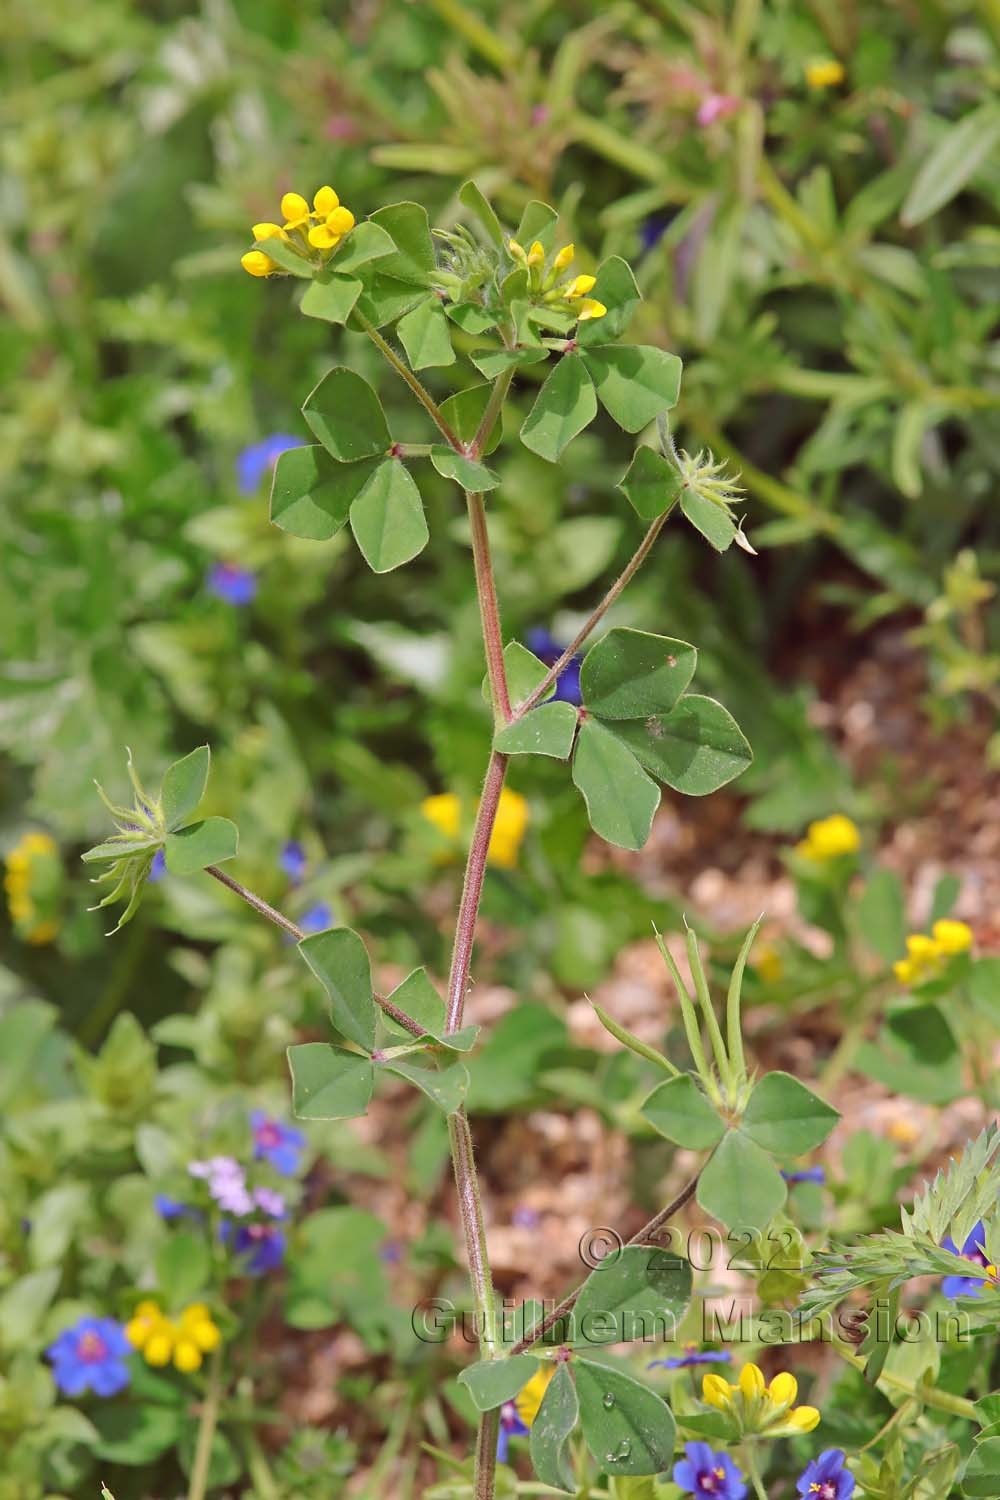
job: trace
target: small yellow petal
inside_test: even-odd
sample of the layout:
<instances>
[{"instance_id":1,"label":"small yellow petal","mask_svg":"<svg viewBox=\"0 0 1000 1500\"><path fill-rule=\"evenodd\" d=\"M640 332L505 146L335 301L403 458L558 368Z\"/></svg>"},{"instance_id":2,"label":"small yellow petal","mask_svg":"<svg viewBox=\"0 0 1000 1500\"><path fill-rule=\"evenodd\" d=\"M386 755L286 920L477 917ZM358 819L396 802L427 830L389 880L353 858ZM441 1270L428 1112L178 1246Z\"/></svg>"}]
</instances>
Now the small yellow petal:
<instances>
[{"instance_id":1,"label":"small yellow petal","mask_svg":"<svg viewBox=\"0 0 1000 1500\"><path fill-rule=\"evenodd\" d=\"M775 1376L770 1382L767 1392L771 1401L778 1405L790 1405L795 1401L798 1390L798 1384L796 1378L791 1373L783 1372Z\"/></svg>"},{"instance_id":2,"label":"small yellow petal","mask_svg":"<svg viewBox=\"0 0 1000 1500\"><path fill-rule=\"evenodd\" d=\"M340 236L336 234L324 223L310 228L307 236L309 244L315 248L324 249L330 249L339 243Z\"/></svg>"},{"instance_id":3,"label":"small yellow petal","mask_svg":"<svg viewBox=\"0 0 1000 1500\"><path fill-rule=\"evenodd\" d=\"M202 1352L193 1340L182 1339L177 1344L173 1354L173 1362L176 1368L185 1373L190 1373L199 1369L203 1361Z\"/></svg>"},{"instance_id":4,"label":"small yellow petal","mask_svg":"<svg viewBox=\"0 0 1000 1500\"><path fill-rule=\"evenodd\" d=\"M759 1367L752 1363L748 1363L742 1369L739 1376L739 1386L744 1396L748 1398L763 1394L766 1383L762 1372Z\"/></svg>"},{"instance_id":5,"label":"small yellow petal","mask_svg":"<svg viewBox=\"0 0 1000 1500\"><path fill-rule=\"evenodd\" d=\"M140 1317L134 1317L125 1326L126 1337L135 1349L141 1349L148 1340L152 1332L153 1325L150 1320Z\"/></svg>"},{"instance_id":6,"label":"small yellow petal","mask_svg":"<svg viewBox=\"0 0 1000 1500\"><path fill-rule=\"evenodd\" d=\"M544 264L545 254L544 248L540 241L536 240L531 246L527 255L527 262L529 266Z\"/></svg>"},{"instance_id":7,"label":"small yellow petal","mask_svg":"<svg viewBox=\"0 0 1000 1500\"><path fill-rule=\"evenodd\" d=\"M349 208L340 206L333 209L326 218L327 227L337 235L341 236L349 232L355 225L355 217Z\"/></svg>"},{"instance_id":8,"label":"small yellow petal","mask_svg":"<svg viewBox=\"0 0 1000 1500\"><path fill-rule=\"evenodd\" d=\"M592 275L582 274L575 277L568 285L565 292L565 296L570 299L575 299L589 293L596 283L596 277Z\"/></svg>"},{"instance_id":9,"label":"small yellow petal","mask_svg":"<svg viewBox=\"0 0 1000 1500\"><path fill-rule=\"evenodd\" d=\"M160 1367L167 1365L170 1360L174 1342L170 1332L159 1330L146 1343L143 1351L145 1359L150 1365Z\"/></svg>"},{"instance_id":10,"label":"small yellow petal","mask_svg":"<svg viewBox=\"0 0 1000 1500\"><path fill-rule=\"evenodd\" d=\"M606 315L608 308L597 299L585 298L581 302L577 321L585 321L600 318Z\"/></svg>"},{"instance_id":11,"label":"small yellow petal","mask_svg":"<svg viewBox=\"0 0 1000 1500\"><path fill-rule=\"evenodd\" d=\"M290 192L283 195L280 205L282 214L286 220L298 222L308 219L310 211L306 199L297 193Z\"/></svg>"},{"instance_id":12,"label":"small yellow petal","mask_svg":"<svg viewBox=\"0 0 1000 1500\"><path fill-rule=\"evenodd\" d=\"M572 262L575 256L575 245L571 243L564 247L556 254L553 264L553 268L558 272L565 270Z\"/></svg>"},{"instance_id":13,"label":"small yellow petal","mask_svg":"<svg viewBox=\"0 0 1000 1500\"><path fill-rule=\"evenodd\" d=\"M209 1319L205 1319L189 1326L188 1331L192 1340L201 1351L210 1352L219 1346L221 1338L220 1329Z\"/></svg>"},{"instance_id":14,"label":"small yellow petal","mask_svg":"<svg viewBox=\"0 0 1000 1500\"><path fill-rule=\"evenodd\" d=\"M914 967L910 960L906 959L902 959L894 962L893 967L893 971L896 978L902 983L908 985L912 983L915 977L915 972Z\"/></svg>"},{"instance_id":15,"label":"small yellow petal","mask_svg":"<svg viewBox=\"0 0 1000 1500\"><path fill-rule=\"evenodd\" d=\"M424 799L419 807L422 815L442 833L449 838L457 838L460 828L460 808L459 799L452 793L442 793Z\"/></svg>"},{"instance_id":16,"label":"small yellow petal","mask_svg":"<svg viewBox=\"0 0 1000 1500\"><path fill-rule=\"evenodd\" d=\"M526 1426L530 1427L535 1419L548 1386L555 1374L556 1366L552 1362L539 1367L538 1371L521 1390L515 1399L515 1404L519 1415Z\"/></svg>"},{"instance_id":17,"label":"small yellow petal","mask_svg":"<svg viewBox=\"0 0 1000 1500\"><path fill-rule=\"evenodd\" d=\"M285 231L279 224L264 222L253 225L251 231L254 241L260 241L275 238L286 239Z\"/></svg>"},{"instance_id":18,"label":"small yellow petal","mask_svg":"<svg viewBox=\"0 0 1000 1500\"><path fill-rule=\"evenodd\" d=\"M719 1375L713 1373L703 1376L702 1389L702 1400L720 1409L726 1408L730 1403L732 1392L736 1389L729 1382Z\"/></svg>"},{"instance_id":19,"label":"small yellow petal","mask_svg":"<svg viewBox=\"0 0 1000 1500\"><path fill-rule=\"evenodd\" d=\"M522 246L516 240L512 239L508 243L508 248L509 252L513 258L523 262L527 260L527 254Z\"/></svg>"},{"instance_id":20,"label":"small yellow petal","mask_svg":"<svg viewBox=\"0 0 1000 1500\"><path fill-rule=\"evenodd\" d=\"M843 82L845 75L844 67L837 59L817 59L808 64L805 70L806 82L811 89L820 90L838 85Z\"/></svg>"},{"instance_id":21,"label":"small yellow petal","mask_svg":"<svg viewBox=\"0 0 1000 1500\"><path fill-rule=\"evenodd\" d=\"M241 265L249 274L255 277L266 277L270 275L278 268L276 262L264 252L252 250L244 254L241 258Z\"/></svg>"},{"instance_id":22,"label":"small yellow petal","mask_svg":"<svg viewBox=\"0 0 1000 1500\"><path fill-rule=\"evenodd\" d=\"M340 200L334 189L329 186L322 186L314 196L313 205L315 213L321 217L325 218L340 205Z\"/></svg>"},{"instance_id":23,"label":"small yellow petal","mask_svg":"<svg viewBox=\"0 0 1000 1500\"><path fill-rule=\"evenodd\" d=\"M796 1430L802 1432L812 1431L819 1423L821 1419L821 1414L817 1408L809 1406L800 1406L789 1413L785 1419L786 1424L790 1425Z\"/></svg>"},{"instance_id":24,"label":"small yellow petal","mask_svg":"<svg viewBox=\"0 0 1000 1500\"><path fill-rule=\"evenodd\" d=\"M973 935L971 929L964 922L947 919L940 919L933 924L932 929L933 938L939 950L949 956L966 951L972 947Z\"/></svg>"}]
</instances>

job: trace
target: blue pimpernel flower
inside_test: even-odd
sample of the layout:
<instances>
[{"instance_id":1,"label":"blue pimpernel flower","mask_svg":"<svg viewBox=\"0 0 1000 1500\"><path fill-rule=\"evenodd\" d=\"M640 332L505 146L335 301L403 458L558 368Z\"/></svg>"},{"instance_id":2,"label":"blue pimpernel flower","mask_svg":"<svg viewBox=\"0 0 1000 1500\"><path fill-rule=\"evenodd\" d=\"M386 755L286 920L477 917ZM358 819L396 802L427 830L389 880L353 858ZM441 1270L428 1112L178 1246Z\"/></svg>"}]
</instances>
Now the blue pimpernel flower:
<instances>
[{"instance_id":1,"label":"blue pimpernel flower","mask_svg":"<svg viewBox=\"0 0 1000 1500\"><path fill-rule=\"evenodd\" d=\"M643 250L647 252L655 248L664 234L675 214L654 213L646 218L642 223L639 230L640 243Z\"/></svg>"},{"instance_id":2,"label":"blue pimpernel flower","mask_svg":"<svg viewBox=\"0 0 1000 1500\"><path fill-rule=\"evenodd\" d=\"M237 457L236 468L238 486L242 493L251 494L257 489L261 481L273 468L278 458L284 451L304 445L304 440L294 435L282 433L274 433L244 448Z\"/></svg>"},{"instance_id":3,"label":"blue pimpernel flower","mask_svg":"<svg viewBox=\"0 0 1000 1500\"><path fill-rule=\"evenodd\" d=\"M300 884L305 875L308 864L306 853L301 843L295 840L288 840L282 849L279 861L281 868L294 885Z\"/></svg>"},{"instance_id":4,"label":"blue pimpernel flower","mask_svg":"<svg viewBox=\"0 0 1000 1500\"><path fill-rule=\"evenodd\" d=\"M528 1436L530 1430L521 1417L514 1401L506 1401L501 1407L497 1446L497 1463L506 1463L508 1459L510 1440L512 1436Z\"/></svg>"},{"instance_id":5,"label":"blue pimpernel flower","mask_svg":"<svg viewBox=\"0 0 1000 1500\"><path fill-rule=\"evenodd\" d=\"M305 933L316 933L325 931L334 925L334 916L331 908L326 902L319 902L310 907L300 919L299 926Z\"/></svg>"},{"instance_id":6,"label":"blue pimpernel flower","mask_svg":"<svg viewBox=\"0 0 1000 1500\"><path fill-rule=\"evenodd\" d=\"M231 562L219 561L209 571L206 581L209 592L224 602L237 607L244 607L252 603L257 591L257 578L255 573Z\"/></svg>"},{"instance_id":7,"label":"blue pimpernel flower","mask_svg":"<svg viewBox=\"0 0 1000 1500\"><path fill-rule=\"evenodd\" d=\"M799 1495L809 1500L848 1500L855 1490L855 1478L845 1469L845 1451L838 1449L828 1449L810 1462L796 1483Z\"/></svg>"},{"instance_id":8,"label":"blue pimpernel flower","mask_svg":"<svg viewBox=\"0 0 1000 1500\"><path fill-rule=\"evenodd\" d=\"M130 1371L126 1361L132 1350L123 1326L110 1318L84 1316L72 1327L64 1331L45 1352L53 1367L53 1377L58 1388L65 1396L79 1396L89 1389L101 1397L111 1397L125 1388L130 1382Z\"/></svg>"},{"instance_id":9,"label":"blue pimpernel flower","mask_svg":"<svg viewBox=\"0 0 1000 1500\"><path fill-rule=\"evenodd\" d=\"M960 1250L949 1235L942 1242L944 1248L967 1259L975 1264L985 1267L990 1263L982 1247L985 1237L985 1228L980 1220L973 1228ZM942 1282L942 1292L947 1298L954 1299L962 1296L976 1297L985 1283L985 1279L955 1274L945 1277Z\"/></svg>"},{"instance_id":10,"label":"blue pimpernel flower","mask_svg":"<svg viewBox=\"0 0 1000 1500\"><path fill-rule=\"evenodd\" d=\"M166 872L165 852L162 848L157 850L154 856L147 876L147 880L152 883L157 883L163 878Z\"/></svg>"},{"instance_id":11,"label":"blue pimpernel flower","mask_svg":"<svg viewBox=\"0 0 1000 1500\"><path fill-rule=\"evenodd\" d=\"M243 1269L250 1275L261 1275L278 1268L283 1262L286 1246L286 1236L277 1223L235 1223L224 1219L219 1229L221 1238L236 1255L244 1259L245 1263Z\"/></svg>"},{"instance_id":12,"label":"blue pimpernel flower","mask_svg":"<svg viewBox=\"0 0 1000 1500\"><path fill-rule=\"evenodd\" d=\"M300 1130L270 1117L262 1110L254 1109L250 1116L254 1146L254 1159L265 1160L280 1174L287 1177L294 1176L298 1169L301 1154L306 1144L306 1138Z\"/></svg>"},{"instance_id":13,"label":"blue pimpernel flower","mask_svg":"<svg viewBox=\"0 0 1000 1500\"><path fill-rule=\"evenodd\" d=\"M202 1215L197 1209L192 1206L163 1194L156 1194L154 1200L156 1211L165 1222L169 1222L183 1218L201 1219Z\"/></svg>"},{"instance_id":14,"label":"blue pimpernel flower","mask_svg":"<svg viewBox=\"0 0 1000 1500\"><path fill-rule=\"evenodd\" d=\"M744 1500L747 1494L747 1486L740 1471L726 1452L715 1453L706 1441L693 1441L685 1445L685 1458L675 1464L672 1475L674 1483L681 1489L699 1497L710 1496L717 1500Z\"/></svg>"},{"instance_id":15,"label":"blue pimpernel flower","mask_svg":"<svg viewBox=\"0 0 1000 1500\"><path fill-rule=\"evenodd\" d=\"M700 1365L731 1362L732 1356L730 1352L723 1350L699 1350L697 1343L688 1343L683 1346L683 1354L652 1362L646 1367L650 1369L656 1368L677 1369L693 1367Z\"/></svg>"},{"instance_id":16,"label":"blue pimpernel flower","mask_svg":"<svg viewBox=\"0 0 1000 1500\"><path fill-rule=\"evenodd\" d=\"M580 678L581 656L575 655L556 679L553 701L565 701L576 707L581 705ZM547 629L540 627L527 632L527 647L547 666L553 666L562 654L563 648Z\"/></svg>"},{"instance_id":17,"label":"blue pimpernel flower","mask_svg":"<svg viewBox=\"0 0 1000 1500\"><path fill-rule=\"evenodd\" d=\"M821 1184L825 1183L825 1169L821 1166L780 1172L783 1178L790 1186L802 1183L812 1183Z\"/></svg>"}]
</instances>

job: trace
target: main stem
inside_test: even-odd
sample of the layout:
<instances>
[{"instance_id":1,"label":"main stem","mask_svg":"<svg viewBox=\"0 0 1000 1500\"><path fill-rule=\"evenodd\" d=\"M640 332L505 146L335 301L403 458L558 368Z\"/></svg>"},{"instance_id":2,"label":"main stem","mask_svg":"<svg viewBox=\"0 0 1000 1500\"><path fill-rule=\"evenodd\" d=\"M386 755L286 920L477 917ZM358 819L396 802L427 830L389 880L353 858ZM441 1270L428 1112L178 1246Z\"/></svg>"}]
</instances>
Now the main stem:
<instances>
[{"instance_id":1,"label":"main stem","mask_svg":"<svg viewBox=\"0 0 1000 1500\"><path fill-rule=\"evenodd\" d=\"M221 1399L222 1351L221 1346L211 1355L205 1399L202 1408L189 1483L188 1500L204 1500L207 1490L212 1449L218 1420Z\"/></svg>"}]
</instances>

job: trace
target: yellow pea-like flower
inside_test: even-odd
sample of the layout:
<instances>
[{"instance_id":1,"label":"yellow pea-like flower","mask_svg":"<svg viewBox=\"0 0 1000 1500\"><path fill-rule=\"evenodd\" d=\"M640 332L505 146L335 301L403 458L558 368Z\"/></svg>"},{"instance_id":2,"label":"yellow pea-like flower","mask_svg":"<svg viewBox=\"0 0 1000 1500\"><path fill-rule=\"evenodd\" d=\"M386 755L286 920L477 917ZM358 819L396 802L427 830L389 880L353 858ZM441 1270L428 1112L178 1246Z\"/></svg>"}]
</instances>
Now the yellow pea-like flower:
<instances>
[{"instance_id":1,"label":"yellow pea-like flower","mask_svg":"<svg viewBox=\"0 0 1000 1500\"><path fill-rule=\"evenodd\" d=\"M581 302L578 317L578 321L586 321L600 318L606 315L608 310L605 304L596 299L584 297Z\"/></svg>"},{"instance_id":2,"label":"yellow pea-like flower","mask_svg":"<svg viewBox=\"0 0 1000 1500\"><path fill-rule=\"evenodd\" d=\"M278 267L276 262L264 252L252 250L241 256L241 265L249 274L255 277L266 277L271 275Z\"/></svg>"},{"instance_id":3,"label":"yellow pea-like flower","mask_svg":"<svg viewBox=\"0 0 1000 1500\"><path fill-rule=\"evenodd\" d=\"M355 225L355 217L351 210L343 206L337 206L327 215L326 222L328 227L335 233L342 236L350 231Z\"/></svg>"},{"instance_id":4,"label":"yellow pea-like flower","mask_svg":"<svg viewBox=\"0 0 1000 1500\"><path fill-rule=\"evenodd\" d=\"M170 1361L174 1343L173 1332L169 1325L165 1325L165 1329L158 1329L146 1342L143 1351L146 1362L155 1367L165 1367Z\"/></svg>"},{"instance_id":5,"label":"yellow pea-like flower","mask_svg":"<svg viewBox=\"0 0 1000 1500\"><path fill-rule=\"evenodd\" d=\"M803 1405L790 1412L785 1419L785 1423L797 1431L805 1433L814 1430L821 1420L821 1413L817 1408Z\"/></svg>"},{"instance_id":6,"label":"yellow pea-like flower","mask_svg":"<svg viewBox=\"0 0 1000 1500\"><path fill-rule=\"evenodd\" d=\"M775 1404L789 1406L793 1404L796 1398L798 1390L798 1384L796 1378L791 1373L783 1372L774 1377L767 1389L768 1398Z\"/></svg>"},{"instance_id":7,"label":"yellow pea-like flower","mask_svg":"<svg viewBox=\"0 0 1000 1500\"><path fill-rule=\"evenodd\" d=\"M540 241L536 240L532 244L527 254L527 264L531 266L543 265L545 258L545 253L544 248Z\"/></svg>"},{"instance_id":8,"label":"yellow pea-like flower","mask_svg":"<svg viewBox=\"0 0 1000 1500\"><path fill-rule=\"evenodd\" d=\"M541 1366L528 1383L524 1386L515 1399L515 1403L519 1416L526 1426L531 1427L536 1417L549 1384L554 1376L556 1367L552 1362Z\"/></svg>"},{"instance_id":9,"label":"yellow pea-like flower","mask_svg":"<svg viewBox=\"0 0 1000 1500\"><path fill-rule=\"evenodd\" d=\"M809 88L817 91L836 86L843 82L845 77L845 70L842 64L836 59L825 58L814 60L807 65L805 71L806 81Z\"/></svg>"},{"instance_id":10,"label":"yellow pea-like flower","mask_svg":"<svg viewBox=\"0 0 1000 1500\"><path fill-rule=\"evenodd\" d=\"M580 274L573 278L566 288L564 295L571 300L579 298L590 292L596 283L596 277L588 274Z\"/></svg>"},{"instance_id":11,"label":"yellow pea-like flower","mask_svg":"<svg viewBox=\"0 0 1000 1500\"><path fill-rule=\"evenodd\" d=\"M335 233L325 223L310 228L307 236L309 244L315 248L326 250L333 249L339 244L341 236Z\"/></svg>"},{"instance_id":12,"label":"yellow pea-like flower","mask_svg":"<svg viewBox=\"0 0 1000 1500\"><path fill-rule=\"evenodd\" d=\"M969 950L972 945L973 935L969 926L964 922L948 919L940 919L932 925L932 937L940 953L950 956Z\"/></svg>"},{"instance_id":13,"label":"yellow pea-like flower","mask_svg":"<svg viewBox=\"0 0 1000 1500\"><path fill-rule=\"evenodd\" d=\"M739 1376L739 1387L744 1396L748 1398L761 1395L765 1392L766 1383L762 1372L759 1367L752 1363L748 1363L742 1369Z\"/></svg>"},{"instance_id":14,"label":"yellow pea-like flower","mask_svg":"<svg viewBox=\"0 0 1000 1500\"><path fill-rule=\"evenodd\" d=\"M512 238L508 243L508 248L509 252L514 259L523 262L527 261L527 253L521 244Z\"/></svg>"},{"instance_id":15,"label":"yellow pea-like flower","mask_svg":"<svg viewBox=\"0 0 1000 1500\"><path fill-rule=\"evenodd\" d=\"M559 250L554 259L553 264L553 268L556 272L560 272L566 269L572 262L575 256L575 245L571 243Z\"/></svg>"},{"instance_id":16,"label":"yellow pea-like flower","mask_svg":"<svg viewBox=\"0 0 1000 1500\"><path fill-rule=\"evenodd\" d=\"M251 232L255 241L267 240L271 238L286 239L287 235L282 227L276 223L264 222L252 226Z\"/></svg>"},{"instance_id":17,"label":"yellow pea-like flower","mask_svg":"<svg viewBox=\"0 0 1000 1500\"><path fill-rule=\"evenodd\" d=\"M527 800L520 794L505 786L501 792L494 826L487 852L488 861L503 868L512 868L516 867L519 851L530 819L530 809Z\"/></svg>"},{"instance_id":18,"label":"yellow pea-like flower","mask_svg":"<svg viewBox=\"0 0 1000 1500\"><path fill-rule=\"evenodd\" d=\"M191 1373L200 1368L203 1362L202 1352L194 1341L185 1338L178 1341L173 1353L173 1362L176 1368L184 1373Z\"/></svg>"},{"instance_id":19,"label":"yellow pea-like flower","mask_svg":"<svg viewBox=\"0 0 1000 1500\"><path fill-rule=\"evenodd\" d=\"M457 838L460 830L460 805L458 797L453 793L442 793L426 798L421 802L420 809L423 816L446 837L452 839Z\"/></svg>"},{"instance_id":20,"label":"yellow pea-like flower","mask_svg":"<svg viewBox=\"0 0 1000 1500\"><path fill-rule=\"evenodd\" d=\"M796 853L817 862L823 862L856 853L860 847L860 833L853 821L844 815L835 814L826 818L814 821L808 826L806 838L796 846Z\"/></svg>"},{"instance_id":21,"label":"yellow pea-like flower","mask_svg":"<svg viewBox=\"0 0 1000 1500\"><path fill-rule=\"evenodd\" d=\"M286 230L298 228L308 223L310 216L310 210L306 199L296 192L290 192L283 195L280 206L282 214L286 221L284 226Z\"/></svg>"},{"instance_id":22,"label":"yellow pea-like flower","mask_svg":"<svg viewBox=\"0 0 1000 1500\"><path fill-rule=\"evenodd\" d=\"M736 1389L723 1377L714 1373L703 1375L702 1390L703 1401L720 1409L729 1405L732 1392Z\"/></svg>"},{"instance_id":23,"label":"yellow pea-like flower","mask_svg":"<svg viewBox=\"0 0 1000 1500\"><path fill-rule=\"evenodd\" d=\"M325 185L318 190L314 196L313 207L316 215L325 218L340 206L339 196L331 186Z\"/></svg>"}]
</instances>

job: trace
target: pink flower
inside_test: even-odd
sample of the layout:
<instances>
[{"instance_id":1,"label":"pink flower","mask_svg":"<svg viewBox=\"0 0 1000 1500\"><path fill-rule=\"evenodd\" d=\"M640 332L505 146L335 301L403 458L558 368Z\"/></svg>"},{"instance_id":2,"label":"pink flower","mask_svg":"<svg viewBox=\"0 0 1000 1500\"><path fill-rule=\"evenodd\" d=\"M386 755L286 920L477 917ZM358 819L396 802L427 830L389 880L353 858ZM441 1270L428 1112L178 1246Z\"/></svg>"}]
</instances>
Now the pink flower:
<instances>
[{"instance_id":1,"label":"pink flower","mask_svg":"<svg viewBox=\"0 0 1000 1500\"><path fill-rule=\"evenodd\" d=\"M742 101L737 97L712 91L704 96L698 108L696 115L697 124L703 128L707 127L734 114L740 107Z\"/></svg>"}]
</instances>

